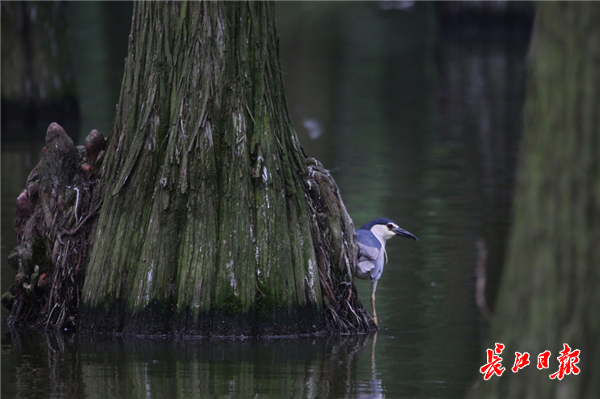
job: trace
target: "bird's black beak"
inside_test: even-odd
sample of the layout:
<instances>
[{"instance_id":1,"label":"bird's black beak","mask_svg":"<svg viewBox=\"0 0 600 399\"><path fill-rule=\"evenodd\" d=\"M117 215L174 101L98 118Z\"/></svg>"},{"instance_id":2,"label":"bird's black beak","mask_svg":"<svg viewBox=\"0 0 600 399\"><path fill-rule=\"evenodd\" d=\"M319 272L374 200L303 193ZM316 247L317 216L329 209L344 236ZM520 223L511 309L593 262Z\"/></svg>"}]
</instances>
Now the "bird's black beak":
<instances>
[{"instance_id":1,"label":"bird's black beak","mask_svg":"<svg viewBox=\"0 0 600 399\"><path fill-rule=\"evenodd\" d=\"M417 237L411 233L403 229L398 227L399 228L393 228L392 230L396 235L406 237L411 238L417 241L419 241Z\"/></svg>"}]
</instances>

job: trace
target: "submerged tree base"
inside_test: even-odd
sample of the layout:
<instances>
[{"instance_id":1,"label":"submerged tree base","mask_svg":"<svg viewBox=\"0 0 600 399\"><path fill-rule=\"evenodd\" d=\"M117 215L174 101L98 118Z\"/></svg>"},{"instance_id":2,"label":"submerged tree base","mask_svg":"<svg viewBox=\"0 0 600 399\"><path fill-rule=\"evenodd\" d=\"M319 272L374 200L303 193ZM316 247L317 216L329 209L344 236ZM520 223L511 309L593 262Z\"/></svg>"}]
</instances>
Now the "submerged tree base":
<instances>
[{"instance_id":1,"label":"submerged tree base","mask_svg":"<svg viewBox=\"0 0 600 399\"><path fill-rule=\"evenodd\" d=\"M134 315L129 315L126 304L121 301L116 301L107 308L100 311L85 309L79 321L79 331L87 333L115 335L142 336L209 337L246 337L289 336L307 334L330 334L336 331L328 331L327 324L319 310L306 307L287 310L278 310L272 311L267 318L259 311L252 310L242 314L231 314L220 312L215 312L208 314L198 314L189 309L179 311L172 306L158 303L151 305Z\"/></svg>"}]
</instances>

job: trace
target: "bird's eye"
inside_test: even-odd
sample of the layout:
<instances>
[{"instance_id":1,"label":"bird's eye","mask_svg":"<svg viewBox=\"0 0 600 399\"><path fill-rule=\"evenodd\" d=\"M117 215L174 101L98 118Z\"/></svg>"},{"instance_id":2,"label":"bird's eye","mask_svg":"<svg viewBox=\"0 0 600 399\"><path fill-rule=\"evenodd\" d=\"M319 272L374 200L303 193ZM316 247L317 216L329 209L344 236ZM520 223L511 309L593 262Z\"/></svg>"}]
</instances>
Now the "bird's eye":
<instances>
[{"instance_id":1,"label":"bird's eye","mask_svg":"<svg viewBox=\"0 0 600 399\"><path fill-rule=\"evenodd\" d=\"M389 223L390 224L387 224L388 229L392 229L393 228L393 224Z\"/></svg>"}]
</instances>

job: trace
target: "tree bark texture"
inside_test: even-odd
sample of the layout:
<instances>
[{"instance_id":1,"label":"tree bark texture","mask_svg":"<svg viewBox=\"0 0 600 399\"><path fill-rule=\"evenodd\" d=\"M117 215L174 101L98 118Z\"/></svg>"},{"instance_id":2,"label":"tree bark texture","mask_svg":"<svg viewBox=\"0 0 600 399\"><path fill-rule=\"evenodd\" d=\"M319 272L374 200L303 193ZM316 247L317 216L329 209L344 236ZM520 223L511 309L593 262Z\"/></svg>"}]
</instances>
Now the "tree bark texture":
<instances>
[{"instance_id":1,"label":"tree bark texture","mask_svg":"<svg viewBox=\"0 0 600 399\"><path fill-rule=\"evenodd\" d=\"M85 268L93 241L93 234L102 202L103 184L96 174L102 162L106 140L96 129L87 136L85 146L76 146L60 125L53 123L47 129L42 158L28 176L25 188L17 198L15 224L18 244L8 257L8 263L16 270L15 283L10 290L2 295L2 304L11 311L6 320L10 327L28 327L63 330L75 328L78 307Z\"/></svg>"},{"instance_id":2,"label":"tree bark texture","mask_svg":"<svg viewBox=\"0 0 600 399\"><path fill-rule=\"evenodd\" d=\"M97 331L149 334L177 333L194 335L213 334L220 335L306 333L326 330L366 330L372 323L357 299L350 272L355 261L354 229L332 178L315 160L305 158L289 118L284 97L273 4L258 2L143 2L135 3L129 50L113 134L107 150L103 173L107 189L83 289L80 327Z\"/></svg>"},{"instance_id":3,"label":"tree bark texture","mask_svg":"<svg viewBox=\"0 0 600 399\"><path fill-rule=\"evenodd\" d=\"M591 398L600 396L600 344L600 317L596 314L600 301L600 146L600 3L565 3L537 3L537 16L531 45L524 132L517 182L513 225L509 243L507 264L501 284L496 317L492 325L488 347L494 348L494 342L504 343L506 347L502 355L506 370L502 376L480 382L472 396L491 398ZM557 359L564 343L580 351L579 375L567 375L561 380L548 378L560 368ZM515 373L510 370L515 360L515 351L531 353L531 364ZM549 369L536 369L536 357L546 350L551 351Z\"/></svg>"}]
</instances>

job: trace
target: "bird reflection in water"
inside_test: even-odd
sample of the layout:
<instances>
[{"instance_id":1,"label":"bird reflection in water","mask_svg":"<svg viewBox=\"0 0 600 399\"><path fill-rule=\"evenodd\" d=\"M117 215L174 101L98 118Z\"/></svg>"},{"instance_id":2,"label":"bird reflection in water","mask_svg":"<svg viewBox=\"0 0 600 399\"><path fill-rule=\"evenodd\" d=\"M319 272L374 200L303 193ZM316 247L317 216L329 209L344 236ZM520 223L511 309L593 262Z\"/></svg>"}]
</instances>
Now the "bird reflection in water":
<instances>
[{"instance_id":1,"label":"bird reflection in water","mask_svg":"<svg viewBox=\"0 0 600 399\"><path fill-rule=\"evenodd\" d=\"M370 359L370 378L368 381L362 380L357 380L357 387L354 393L353 397L363 399L372 399L385 398L383 383L381 379L377 378L378 374L376 366L376 361L375 350L377 338L377 331L372 335Z\"/></svg>"}]
</instances>

